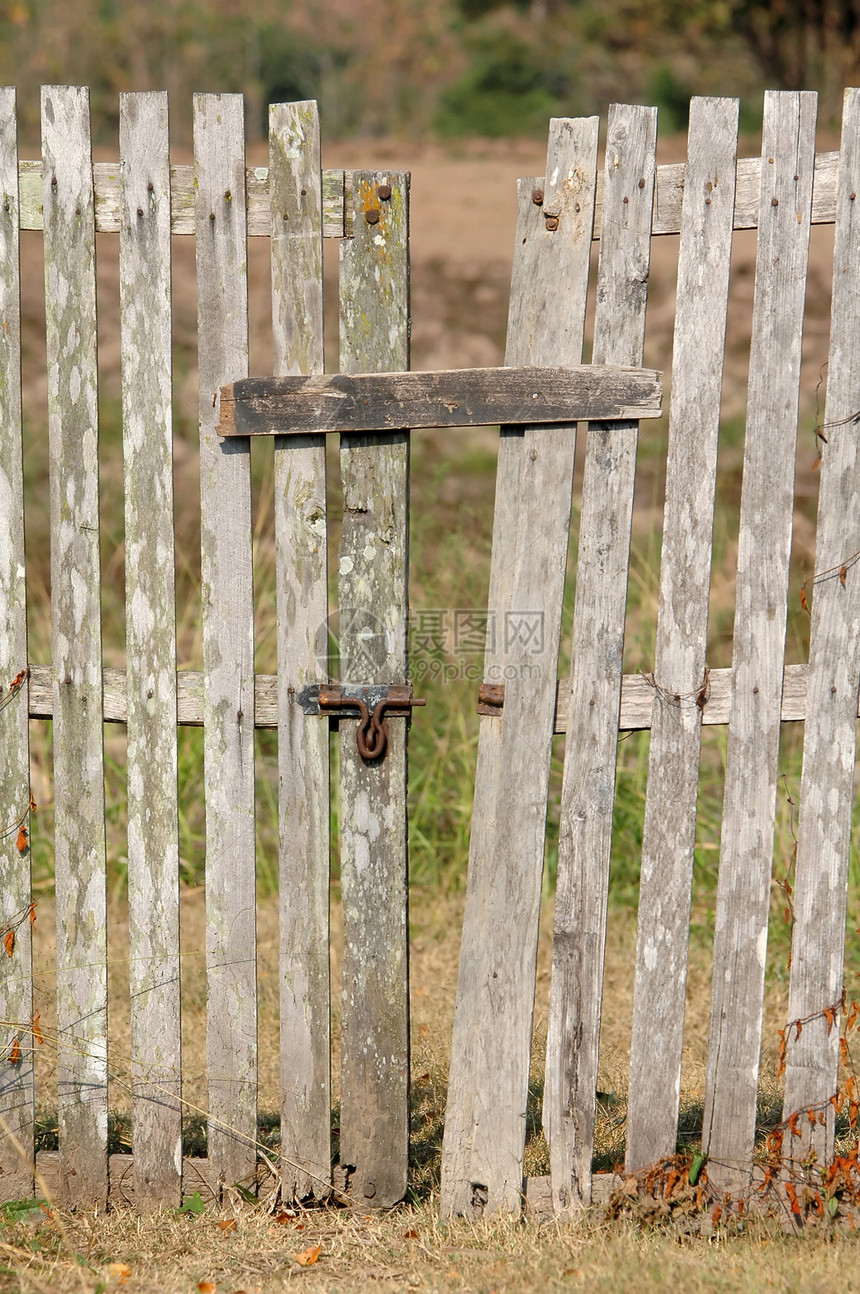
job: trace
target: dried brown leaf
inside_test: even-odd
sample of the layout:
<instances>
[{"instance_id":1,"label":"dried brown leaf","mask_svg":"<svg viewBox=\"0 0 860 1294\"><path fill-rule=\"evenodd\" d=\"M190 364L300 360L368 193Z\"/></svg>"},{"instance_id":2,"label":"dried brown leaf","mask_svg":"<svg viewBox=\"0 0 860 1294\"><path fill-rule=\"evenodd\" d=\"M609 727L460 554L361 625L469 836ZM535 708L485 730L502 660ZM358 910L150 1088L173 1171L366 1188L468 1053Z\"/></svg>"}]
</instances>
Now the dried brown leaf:
<instances>
[{"instance_id":1,"label":"dried brown leaf","mask_svg":"<svg viewBox=\"0 0 860 1294\"><path fill-rule=\"evenodd\" d=\"M295 1262L302 1266L309 1266L314 1264L318 1261L321 1250L321 1243L308 1248L293 1256Z\"/></svg>"}]
</instances>

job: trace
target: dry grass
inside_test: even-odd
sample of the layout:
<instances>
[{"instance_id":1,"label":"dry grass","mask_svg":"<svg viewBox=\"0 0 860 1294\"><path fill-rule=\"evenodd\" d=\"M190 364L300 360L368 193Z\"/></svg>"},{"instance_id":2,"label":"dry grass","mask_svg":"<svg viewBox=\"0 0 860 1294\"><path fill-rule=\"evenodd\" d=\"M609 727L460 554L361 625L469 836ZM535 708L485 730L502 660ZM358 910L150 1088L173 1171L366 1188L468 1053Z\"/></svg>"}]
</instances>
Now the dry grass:
<instances>
[{"instance_id":1,"label":"dry grass","mask_svg":"<svg viewBox=\"0 0 860 1294\"><path fill-rule=\"evenodd\" d=\"M439 1164L463 897L419 889L414 895L412 957L413 1088L411 1190L404 1206L372 1216L337 1208L304 1212L271 1205L250 1206L230 1189L220 1210L211 1207L199 1215L186 1208L142 1219L129 1210L77 1215L36 1205L0 1208L0 1291L195 1291L278 1291L298 1280L307 1291L424 1289L440 1291L658 1289L677 1283L690 1290L822 1290L836 1282L851 1290L854 1237L834 1231L790 1238L776 1220L752 1220L744 1229L699 1236L687 1217L660 1217L644 1207L621 1219L595 1208L573 1221L501 1220L443 1225L438 1220ZM627 910L612 913L607 953L602 1084L605 1090L598 1107L598 1167L609 1171L623 1151L634 924ZM261 1061L260 1109L277 1107L277 1011L275 961L276 902L272 898L260 905ZM695 1141L700 1119L707 1003L706 956L694 952L684 1098L685 1134ZM547 1172L545 1141L538 1130L542 1041L548 1004L551 903L546 902L539 951L535 1060L526 1165L529 1176ZM198 1055L205 1035L204 982L194 947L203 937L201 894L189 889L183 902L186 957L183 984L186 1026ZM113 1108L122 1113L127 1103L123 1054L128 1034L123 960L116 956L111 962ZM51 959L48 910L37 925L37 962L45 968ZM206 1108L203 1075L193 1075L185 1096L195 1107ZM780 990L770 990L767 1018L780 1022L784 1006ZM46 1077L51 1065L50 1031L39 1060ZM340 932L335 922L332 959L335 976L339 967ZM119 929L123 910L115 905L113 915ZM50 999L48 980L42 971L41 988Z\"/></svg>"},{"instance_id":2,"label":"dry grass","mask_svg":"<svg viewBox=\"0 0 860 1294\"><path fill-rule=\"evenodd\" d=\"M440 1224L433 1198L419 1205L404 1205L386 1214L364 1215L346 1211L268 1212L232 1201L217 1214L166 1213L142 1219L125 1210L96 1217L37 1211L3 1224L0 1248L0 1289L20 1292L125 1290L173 1294L200 1289L206 1294L270 1292L299 1286L306 1291L423 1289L482 1292L574 1289L651 1291L673 1286L689 1291L807 1291L859 1288L854 1275L856 1244L852 1236L819 1233L798 1239L786 1235L777 1222L756 1219L744 1231L697 1238L676 1227L647 1227L626 1221L606 1222L596 1209L570 1222L511 1221Z\"/></svg>"}]
</instances>

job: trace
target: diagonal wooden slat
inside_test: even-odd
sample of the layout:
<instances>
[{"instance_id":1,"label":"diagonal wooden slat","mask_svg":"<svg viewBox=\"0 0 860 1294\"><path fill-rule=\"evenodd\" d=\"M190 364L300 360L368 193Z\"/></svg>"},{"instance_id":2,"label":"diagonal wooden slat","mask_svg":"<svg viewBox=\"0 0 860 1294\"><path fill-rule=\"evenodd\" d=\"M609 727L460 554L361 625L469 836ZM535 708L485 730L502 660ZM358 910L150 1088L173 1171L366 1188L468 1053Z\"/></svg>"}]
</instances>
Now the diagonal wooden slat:
<instances>
[{"instance_id":1,"label":"diagonal wooden slat","mask_svg":"<svg viewBox=\"0 0 860 1294\"><path fill-rule=\"evenodd\" d=\"M278 732L280 793L281 1047L281 1179L284 1200L326 1197L331 1177L330 988L329 961L329 724L308 722L294 697L308 683L327 683L328 618L325 438L276 439L274 448L278 621ZM269 172L272 200L272 308L275 375L320 373L324 366L320 151L319 119L314 102L270 107Z\"/></svg>"},{"instance_id":2,"label":"diagonal wooden slat","mask_svg":"<svg viewBox=\"0 0 860 1294\"><path fill-rule=\"evenodd\" d=\"M500 438L484 679L507 679L503 716L481 718L466 899L443 1148L441 1199L442 1215L517 1212L521 1203L541 884L561 618L573 479L574 428L505 430ZM532 185L521 182L506 356L507 364L577 364L581 361L597 159L597 120L563 120L551 124L543 209L532 202Z\"/></svg>"},{"instance_id":3,"label":"diagonal wooden slat","mask_svg":"<svg viewBox=\"0 0 860 1294\"><path fill-rule=\"evenodd\" d=\"M688 156L679 258L670 421L647 795L642 848L626 1156L629 1173L675 1153L679 1107L690 909L702 719L710 695L704 679L722 373L725 344L738 117L738 100L692 99L690 109Z\"/></svg>"},{"instance_id":4,"label":"diagonal wooden slat","mask_svg":"<svg viewBox=\"0 0 860 1294\"><path fill-rule=\"evenodd\" d=\"M585 459L572 650L573 672L563 775L543 1122L549 1146L554 1208L564 1211L590 1202L595 1103L607 901L630 538L638 427L634 424L589 425ZM655 170L656 110L615 105L610 111L606 155L602 233L595 322L594 358L596 362L640 363L643 349Z\"/></svg>"},{"instance_id":5,"label":"diagonal wooden slat","mask_svg":"<svg viewBox=\"0 0 860 1294\"><path fill-rule=\"evenodd\" d=\"M226 382L248 374L248 323L243 100L237 95L195 95L194 112L197 219L198 346L200 398L201 515L206 814L207 1009L208 1131L209 1159L222 1183L252 1182L256 1164L257 1057L254 735L254 653L250 447L241 437L227 445L217 437L217 392Z\"/></svg>"},{"instance_id":6,"label":"diagonal wooden slat","mask_svg":"<svg viewBox=\"0 0 860 1294\"><path fill-rule=\"evenodd\" d=\"M708 1063L702 1145L709 1158L709 1179L717 1188L743 1194L749 1185L754 1144L777 779L778 747L787 606L802 328L812 191L816 97L813 93L774 92L766 94L763 134L762 181L738 557L731 720L729 726L719 880L717 896Z\"/></svg>"}]
</instances>

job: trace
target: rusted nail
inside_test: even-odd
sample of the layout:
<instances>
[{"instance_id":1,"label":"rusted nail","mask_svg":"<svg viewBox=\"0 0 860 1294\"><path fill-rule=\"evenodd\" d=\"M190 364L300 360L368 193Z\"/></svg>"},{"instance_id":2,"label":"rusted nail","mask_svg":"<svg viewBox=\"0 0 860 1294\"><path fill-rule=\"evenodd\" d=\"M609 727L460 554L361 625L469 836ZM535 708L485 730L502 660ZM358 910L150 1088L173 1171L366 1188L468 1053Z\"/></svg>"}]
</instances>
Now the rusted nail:
<instances>
[{"instance_id":1,"label":"rusted nail","mask_svg":"<svg viewBox=\"0 0 860 1294\"><path fill-rule=\"evenodd\" d=\"M850 195L850 200L853 201L856 199L856 192L852 192Z\"/></svg>"},{"instance_id":2,"label":"rusted nail","mask_svg":"<svg viewBox=\"0 0 860 1294\"><path fill-rule=\"evenodd\" d=\"M378 196L381 201L386 201L390 200L392 191L390 184L383 184L378 187L377 192Z\"/></svg>"},{"instance_id":3,"label":"rusted nail","mask_svg":"<svg viewBox=\"0 0 860 1294\"><path fill-rule=\"evenodd\" d=\"M483 683L479 685L477 711L479 714L500 716L504 703L505 691L505 684L493 684Z\"/></svg>"},{"instance_id":4,"label":"rusted nail","mask_svg":"<svg viewBox=\"0 0 860 1294\"><path fill-rule=\"evenodd\" d=\"M144 213L142 208L138 206L137 211L137 216L142 218Z\"/></svg>"},{"instance_id":5,"label":"rusted nail","mask_svg":"<svg viewBox=\"0 0 860 1294\"><path fill-rule=\"evenodd\" d=\"M370 225L374 225L380 222L380 211L376 208L370 208L365 211L365 221Z\"/></svg>"},{"instance_id":6,"label":"rusted nail","mask_svg":"<svg viewBox=\"0 0 860 1294\"><path fill-rule=\"evenodd\" d=\"M551 232L556 231L559 226L559 220L557 216L547 216L545 221L546 229Z\"/></svg>"},{"instance_id":7,"label":"rusted nail","mask_svg":"<svg viewBox=\"0 0 860 1294\"><path fill-rule=\"evenodd\" d=\"M532 200L534 204L539 206L543 204L544 198L544 191L539 188L535 188L532 192Z\"/></svg>"},{"instance_id":8,"label":"rusted nail","mask_svg":"<svg viewBox=\"0 0 860 1294\"><path fill-rule=\"evenodd\" d=\"M638 186L640 190L643 190L645 186L645 182L644 178L640 178L639 183L638 181Z\"/></svg>"},{"instance_id":9,"label":"rusted nail","mask_svg":"<svg viewBox=\"0 0 860 1294\"><path fill-rule=\"evenodd\" d=\"M773 197L771 201L771 205L776 208L779 204L778 198L774 197Z\"/></svg>"}]
</instances>

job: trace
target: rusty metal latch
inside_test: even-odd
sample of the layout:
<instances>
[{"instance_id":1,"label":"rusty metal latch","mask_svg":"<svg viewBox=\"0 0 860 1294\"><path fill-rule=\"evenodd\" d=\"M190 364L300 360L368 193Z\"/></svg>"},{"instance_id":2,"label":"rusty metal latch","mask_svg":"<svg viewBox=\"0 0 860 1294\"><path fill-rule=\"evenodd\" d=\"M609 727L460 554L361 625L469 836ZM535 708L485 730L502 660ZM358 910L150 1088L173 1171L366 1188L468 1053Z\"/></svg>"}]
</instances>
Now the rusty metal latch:
<instances>
[{"instance_id":1,"label":"rusty metal latch","mask_svg":"<svg viewBox=\"0 0 860 1294\"><path fill-rule=\"evenodd\" d=\"M297 701L306 715L326 714L331 717L355 717L356 711L360 721L356 733L357 747L360 754L365 760L382 760L387 752L388 734L384 715L410 715L412 707L426 705L426 700L412 697L412 684L355 686L332 683L307 685L297 695Z\"/></svg>"},{"instance_id":2,"label":"rusty metal latch","mask_svg":"<svg viewBox=\"0 0 860 1294\"><path fill-rule=\"evenodd\" d=\"M480 683L478 692L477 714L482 715L500 716L504 705L505 693L505 684L496 684Z\"/></svg>"}]
</instances>

